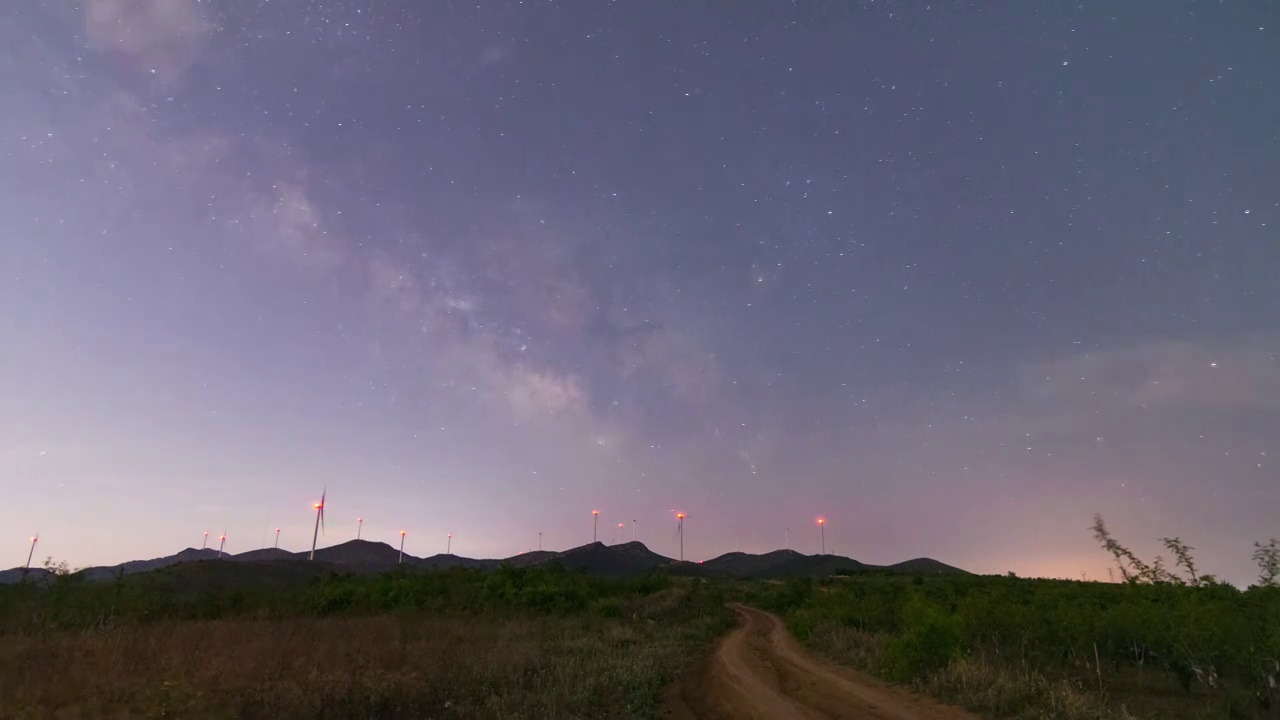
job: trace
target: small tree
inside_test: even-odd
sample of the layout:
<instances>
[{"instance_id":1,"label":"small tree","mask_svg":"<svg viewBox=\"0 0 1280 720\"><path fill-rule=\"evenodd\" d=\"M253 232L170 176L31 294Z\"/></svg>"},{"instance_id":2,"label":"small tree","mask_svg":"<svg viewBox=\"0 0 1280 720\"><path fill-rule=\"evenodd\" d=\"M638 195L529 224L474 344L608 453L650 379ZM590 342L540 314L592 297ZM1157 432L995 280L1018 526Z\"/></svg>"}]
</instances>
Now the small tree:
<instances>
[{"instance_id":1,"label":"small tree","mask_svg":"<svg viewBox=\"0 0 1280 720\"><path fill-rule=\"evenodd\" d=\"M53 556L47 556L43 563L44 569L53 575L58 577L70 575L72 571L70 567L66 561L54 561Z\"/></svg>"},{"instance_id":2,"label":"small tree","mask_svg":"<svg viewBox=\"0 0 1280 720\"><path fill-rule=\"evenodd\" d=\"M1161 541L1174 557L1176 566L1182 568L1187 575L1186 584L1197 587L1202 584L1203 578L1197 573L1192 554L1194 548L1185 544L1178 536L1173 538L1161 538ZM1183 580L1172 575L1170 580L1181 585Z\"/></svg>"},{"instance_id":3,"label":"small tree","mask_svg":"<svg viewBox=\"0 0 1280 720\"><path fill-rule=\"evenodd\" d=\"M1132 552L1113 538L1106 527L1101 514L1095 514L1092 529L1096 540L1100 543L1104 550L1113 555L1125 582L1139 582L1144 580L1155 583L1158 579L1152 569Z\"/></svg>"},{"instance_id":4,"label":"small tree","mask_svg":"<svg viewBox=\"0 0 1280 720\"><path fill-rule=\"evenodd\" d=\"M1260 572L1258 586L1271 587L1280 586L1280 541L1272 537L1266 545L1258 541L1254 543L1255 550L1253 554L1253 559Z\"/></svg>"}]
</instances>

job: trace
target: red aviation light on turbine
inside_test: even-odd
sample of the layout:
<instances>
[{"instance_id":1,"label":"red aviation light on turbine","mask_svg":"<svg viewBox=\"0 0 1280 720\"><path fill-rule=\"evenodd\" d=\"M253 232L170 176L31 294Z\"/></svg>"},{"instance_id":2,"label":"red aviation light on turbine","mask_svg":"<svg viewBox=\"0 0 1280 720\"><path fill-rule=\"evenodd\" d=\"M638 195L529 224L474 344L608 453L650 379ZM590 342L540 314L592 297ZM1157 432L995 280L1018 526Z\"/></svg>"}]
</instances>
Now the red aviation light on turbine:
<instances>
[{"instance_id":1,"label":"red aviation light on turbine","mask_svg":"<svg viewBox=\"0 0 1280 720\"><path fill-rule=\"evenodd\" d=\"M404 530L400 531L400 533L401 536L405 536L407 533L407 531L403 531Z\"/></svg>"},{"instance_id":2,"label":"red aviation light on turbine","mask_svg":"<svg viewBox=\"0 0 1280 720\"><path fill-rule=\"evenodd\" d=\"M677 512L676 515L677 519L684 519L686 515L682 512Z\"/></svg>"},{"instance_id":3,"label":"red aviation light on turbine","mask_svg":"<svg viewBox=\"0 0 1280 720\"><path fill-rule=\"evenodd\" d=\"M816 522L820 525L824 525L825 523L825 518L818 518Z\"/></svg>"}]
</instances>

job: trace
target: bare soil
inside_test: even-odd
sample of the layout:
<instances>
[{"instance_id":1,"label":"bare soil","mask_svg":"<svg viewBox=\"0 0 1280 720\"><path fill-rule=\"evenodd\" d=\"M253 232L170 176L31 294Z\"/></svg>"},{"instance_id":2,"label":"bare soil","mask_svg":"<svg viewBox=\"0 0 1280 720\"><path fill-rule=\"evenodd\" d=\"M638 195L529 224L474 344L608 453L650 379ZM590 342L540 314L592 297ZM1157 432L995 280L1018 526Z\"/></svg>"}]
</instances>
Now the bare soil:
<instances>
[{"instance_id":1,"label":"bare soil","mask_svg":"<svg viewBox=\"0 0 1280 720\"><path fill-rule=\"evenodd\" d=\"M837 667L812 657L789 635L780 617L755 609L737 605L740 624L694 672L670 688L659 717L669 720L716 720L732 718L771 720L865 719L922 720L967 720L975 716L961 710L940 704L849 669Z\"/></svg>"}]
</instances>

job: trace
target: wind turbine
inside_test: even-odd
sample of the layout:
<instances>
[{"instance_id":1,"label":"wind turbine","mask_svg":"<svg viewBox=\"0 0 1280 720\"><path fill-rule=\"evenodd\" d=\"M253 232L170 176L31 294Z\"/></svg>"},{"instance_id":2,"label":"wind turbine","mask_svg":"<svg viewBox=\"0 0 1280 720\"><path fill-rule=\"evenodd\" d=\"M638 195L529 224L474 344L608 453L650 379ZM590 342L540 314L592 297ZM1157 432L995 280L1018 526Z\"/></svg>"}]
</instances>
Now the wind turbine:
<instances>
[{"instance_id":1,"label":"wind turbine","mask_svg":"<svg viewBox=\"0 0 1280 720\"><path fill-rule=\"evenodd\" d=\"M31 537L29 553L24 569L24 577L29 570L35 549L38 542L38 532Z\"/></svg>"},{"instance_id":2,"label":"wind turbine","mask_svg":"<svg viewBox=\"0 0 1280 720\"><path fill-rule=\"evenodd\" d=\"M452 534L447 534L447 540L446 555L451 555L451 544Z\"/></svg>"},{"instance_id":3,"label":"wind turbine","mask_svg":"<svg viewBox=\"0 0 1280 720\"><path fill-rule=\"evenodd\" d=\"M209 533L207 531L203 533L202 550L207 549L207 541Z\"/></svg>"},{"instance_id":4,"label":"wind turbine","mask_svg":"<svg viewBox=\"0 0 1280 720\"><path fill-rule=\"evenodd\" d=\"M543 533L540 531L538 534L538 550L542 552L542 541Z\"/></svg>"},{"instance_id":5,"label":"wind turbine","mask_svg":"<svg viewBox=\"0 0 1280 720\"><path fill-rule=\"evenodd\" d=\"M313 532L313 542L309 558L309 560L314 560L316 545L319 533L323 526L324 518L324 510L327 493L327 486L322 493L322 498L320 502L312 505L316 511L316 517L315 528Z\"/></svg>"},{"instance_id":6,"label":"wind turbine","mask_svg":"<svg viewBox=\"0 0 1280 720\"><path fill-rule=\"evenodd\" d=\"M637 522L634 518L632 522L633 528L632 539L633 543L637 538L636 529L636 522Z\"/></svg>"},{"instance_id":7,"label":"wind turbine","mask_svg":"<svg viewBox=\"0 0 1280 720\"><path fill-rule=\"evenodd\" d=\"M679 559L682 563L684 559L683 554L683 522L686 516L684 512L677 512L676 517L678 521L678 529L680 553Z\"/></svg>"},{"instance_id":8,"label":"wind turbine","mask_svg":"<svg viewBox=\"0 0 1280 720\"><path fill-rule=\"evenodd\" d=\"M279 537L281 529L278 526L275 530L275 539L274 548L278 550L279 542Z\"/></svg>"},{"instance_id":9,"label":"wind turbine","mask_svg":"<svg viewBox=\"0 0 1280 720\"><path fill-rule=\"evenodd\" d=\"M593 543L598 542L598 520L599 510L592 510L593 518Z\"/></svg>"},{"instance_id":10,"label":"wind turbine","mask_svg":"<svg viewBox=\"0 0 1280 720\"><path fill-rule=\"evenodd\" d=\"M825 547L825 518L817 518L817 524L819 525L822 545L822 555L826 556Z\"/></svg>"},{"instance_id":11,"label":"wind turbine","mask_svg":"<svg viewBox=\"0 0 1280 720\"><path fill-rule=\"evenodd\" d=\"M618 525L618 543L620 544L624 542L624 523L619 522Z\"/></svg>"},{"instance_id":12,"label":"wind turbine","mask_svg":"<svg viewBox=\"0 0 1280 720\"><path fill-rule=\"evenodd\" d=\"M219 536L220 544L218 554L218 558L221 559L223 555L224 551L226 536L225 531Z\"/></svg>"},{"instance_id":13,"label":"wind turbine","mask_svg":"<svg viewBox=\"0 0 1280 720\"><path fill-rule=\"evenodd\" d=\"M400 548L398 564L403 564L404 550L404 545L405 541L406 531L402 530L400 533Z\"/></svg>"},{"instance_id":14,"label":"wind turbine","mask_svg":"<svg viewBox=\"0 0 1280 720\"><path fill-rule=\"evenodd\" d=\"M357 535L357 540L361 540L362 526L363 518L358 516L357 520L358 524Z\"/></svg>"}]
</instances>

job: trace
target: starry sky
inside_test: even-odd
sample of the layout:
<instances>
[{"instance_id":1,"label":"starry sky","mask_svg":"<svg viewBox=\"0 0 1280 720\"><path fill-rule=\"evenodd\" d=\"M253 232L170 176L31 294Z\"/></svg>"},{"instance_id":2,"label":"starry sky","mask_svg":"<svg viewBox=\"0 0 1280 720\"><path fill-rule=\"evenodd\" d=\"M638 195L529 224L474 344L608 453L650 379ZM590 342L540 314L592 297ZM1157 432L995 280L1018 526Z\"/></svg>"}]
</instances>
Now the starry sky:
<instances>
[{"instance_id":1,"label":"starry sky","mask_svg":"<svg viewBox=\"0 0 1280 720\"><path fill-rule=\"evenodd\" d=\"M820 550L815 517L826 516L826 549L876 564L927 555L974 571L1103 578L1107 561L1086 529L1098 511L1121 539L1150 557L1162 535L1182 535L1208 571L1247 583L1252 542L1280 534L1280 7L1270 0L895 2L392 1L31 0L0 8L0 454L6 500L0 514L13 566L25 559L30 533L42 534L38 553L86 566L168 554L225 531L231 551L309 542L314 501L328 487L326 545L364 534L424 556L445 550L482 558L590 541L593 509L600 509L600 539L616 540L620 521L658 553L677 554L674 510L686 511L686 556L701 560L735 548Z\"/></svg>"}]
</instances>

